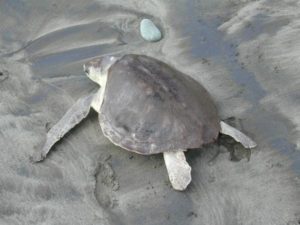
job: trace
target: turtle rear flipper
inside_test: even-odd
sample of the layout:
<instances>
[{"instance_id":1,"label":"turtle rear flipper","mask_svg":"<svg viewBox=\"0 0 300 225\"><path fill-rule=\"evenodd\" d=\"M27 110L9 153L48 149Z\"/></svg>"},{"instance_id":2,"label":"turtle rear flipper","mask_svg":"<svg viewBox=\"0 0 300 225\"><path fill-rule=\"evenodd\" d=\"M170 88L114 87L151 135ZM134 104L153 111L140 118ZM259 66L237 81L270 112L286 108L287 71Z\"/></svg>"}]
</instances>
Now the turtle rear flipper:
<instances>
[{"instance_id":1,"label":"turtle rear flipper","mask_svg":"<svg viewBox=\"0 0 300 225\"><path fill-rule=\"evenodd\" d=\"M233 127L222 121L220 122L220 126L221 128L220 133L222 133L226 135L230 136L238 142L239 142L246 148L252 148L256 147L257 144L249 137L240 131Z\"/></svg>"},{"instance_id":2,"label":"turtle rear flipper","mask_svg":"<svg viewBox=\"0 0 300 225\"><path fill-rule=\"evenodd\" d=\"M169 151L163 152L164 159L165 163L168 173L169 179L173 188L176 190L181 191L185 190L191 181L192 180L191 175L191 168L186 159L184 152L185 150L180 149L177 151Z\"/></svg>"},{"instance_id":3,"label":"turtle rear flipper","mask_svg":"<svg viewBox=\"0 0 300 225\"><path fill-rule=\"evenodd\" d=\"M89 113L91 107L91 103L93 100L96 94L94 93L89 95L88 95L81 98L76 101L76 102L65 114L49 131L47 135L46 141L42 149L42 150L36 152L31 156L31 160L34 162L38 162L43 160L51 149L53 145L57 142L68 132L85 118Z\"/></svg>"}]
</instances>

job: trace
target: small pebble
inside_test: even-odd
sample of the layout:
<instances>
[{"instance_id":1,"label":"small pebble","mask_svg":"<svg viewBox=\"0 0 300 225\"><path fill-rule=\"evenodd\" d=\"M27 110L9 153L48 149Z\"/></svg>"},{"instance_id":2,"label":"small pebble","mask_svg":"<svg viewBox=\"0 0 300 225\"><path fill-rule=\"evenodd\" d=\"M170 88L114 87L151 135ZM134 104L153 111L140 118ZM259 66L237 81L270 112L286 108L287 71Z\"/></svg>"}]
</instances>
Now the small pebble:
<instances>
[{"instance_id":1,"label":"small pebble","mask_svg":"<svg viewBox=\"0 0 300 225\"><path fill-rule=\"evenodd\" d=\"M162 36L161 32L157 27L151 20L147 19L143 19L140 24L140 33L142 37L146 40L151 42L155 42L161 40Z\"/></svg>"}]
</instances>

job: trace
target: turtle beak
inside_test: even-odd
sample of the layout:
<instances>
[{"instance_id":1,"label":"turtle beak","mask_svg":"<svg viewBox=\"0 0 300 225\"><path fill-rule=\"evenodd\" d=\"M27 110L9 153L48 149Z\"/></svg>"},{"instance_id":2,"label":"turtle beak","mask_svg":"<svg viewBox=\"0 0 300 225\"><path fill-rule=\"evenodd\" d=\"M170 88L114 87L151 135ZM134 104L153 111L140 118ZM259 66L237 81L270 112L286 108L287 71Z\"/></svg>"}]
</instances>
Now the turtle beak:
<instances>
[{"instance_id":1,"label":"turtle beak","mask_svg":"<svg viewBox=\"0 0 300 225\"><path fill-rule=\"evenodd\" d=\"M87 74L89 74L89 69L84 63L83 68L84 72Z\"/></svg>"}]
</instances>

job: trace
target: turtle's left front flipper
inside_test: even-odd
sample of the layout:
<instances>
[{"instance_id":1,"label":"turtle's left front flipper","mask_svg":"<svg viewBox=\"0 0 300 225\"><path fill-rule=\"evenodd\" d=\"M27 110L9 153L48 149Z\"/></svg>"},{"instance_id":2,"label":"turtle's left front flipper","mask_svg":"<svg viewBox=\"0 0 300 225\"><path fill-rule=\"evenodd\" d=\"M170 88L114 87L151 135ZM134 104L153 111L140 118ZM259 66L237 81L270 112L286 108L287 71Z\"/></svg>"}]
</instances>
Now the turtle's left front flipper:
<instances>
[{"instance_id":1,"label":"turtle's left front flipper","mask_svg":"<svg viewBox=\"0 0 300 225\"><path fill-rule=\"evenodd\" d=\"M220 123L221 128L220 132L222 133L230 136L238 142L239 142L246 148L252 148L256 147L257 144L249 137L240 131L233 127L222 121Z\"/></svg>"},{"instance_id":2,"label":"turtle's left front flipper","mask_svg":"<svg viewBox=\"0 0 300 225\"><path fill-rule=\"evenodd\" d=\"M47 134L47 138L45 143L41 151L37 151L31 156L31 160L34 162L38 162L43 160L51 149L53 145L57 142L69 131L84 119L88 114L90 110L92 100L94 99L95 93L88 95L81 98L77 100L77 101L66 113L49 131Z\"/></svg>"}]
</instances>

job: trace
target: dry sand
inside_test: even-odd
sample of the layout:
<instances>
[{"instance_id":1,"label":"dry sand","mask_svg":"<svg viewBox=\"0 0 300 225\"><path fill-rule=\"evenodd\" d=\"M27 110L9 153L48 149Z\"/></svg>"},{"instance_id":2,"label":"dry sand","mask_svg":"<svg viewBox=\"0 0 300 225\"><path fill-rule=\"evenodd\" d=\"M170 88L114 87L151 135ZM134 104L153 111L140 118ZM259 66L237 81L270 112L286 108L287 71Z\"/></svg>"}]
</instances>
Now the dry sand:
<instances>
[{"instance_id":1,"label":"dry sand","mask_svg":"<svg viewBox=\"0 0 300 225\"><path fill-rule=\"evenodd\" d=\"M75 0L47 1L33 0L23 1L0 1L0 93L0 225L28 224L141 225L183 225L190 224L217 225L221 224L238 225L296 225L300 223L300 74L300 2L296 0L267 0L255 1L235 0L161 1L115 0L111 1ZM127 152L111 144L102 134L97 122L97 115L93 113L60 142L43 163L32 164L28 157L43 146L47 131L79 97L96 88L82 73L82 64L93 57L120 52L145 54L159 58L192 76L204 85L215 99L223 119L234 117L230 121L257 141L258 147L249 155L239 146L224 138L215 144L196 151L188 151L187 158L193 169L193 182L185 192L176 192L170 187L161 155L141 156ZM163 31L164 39L156 43L146 43L138 34L138 24L142 17L152 18Z\"/></svg>"}]
</instances>

